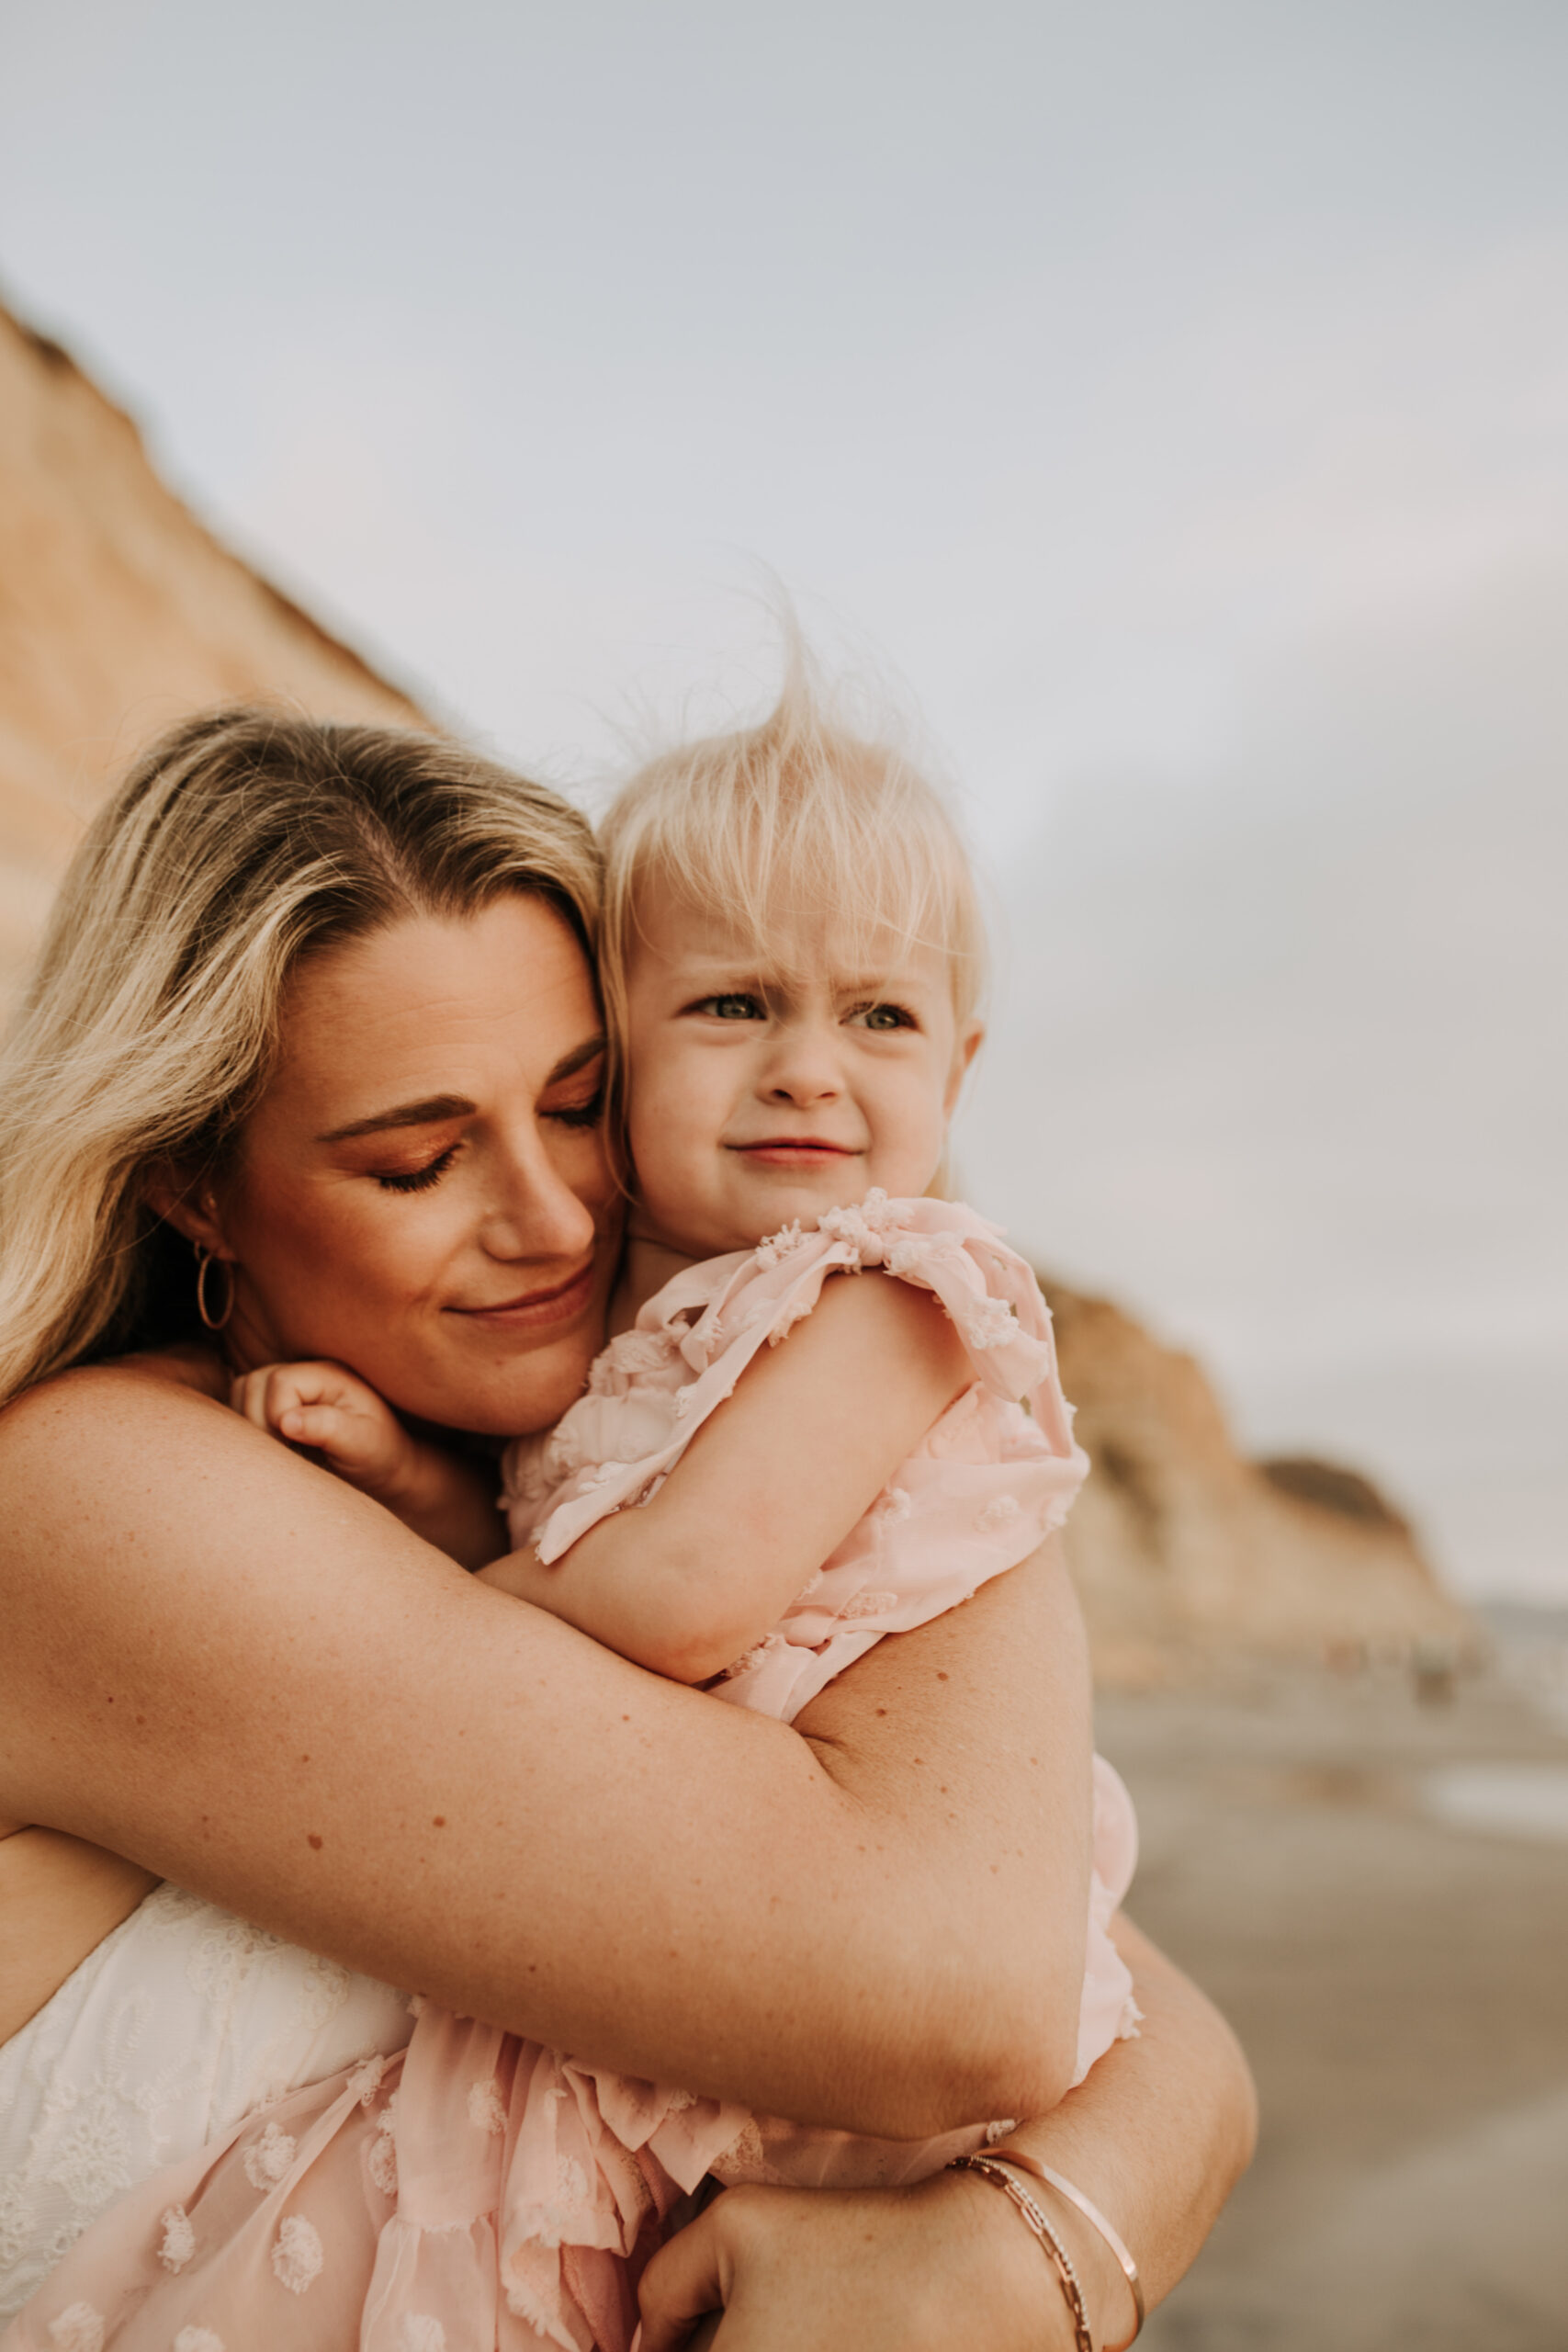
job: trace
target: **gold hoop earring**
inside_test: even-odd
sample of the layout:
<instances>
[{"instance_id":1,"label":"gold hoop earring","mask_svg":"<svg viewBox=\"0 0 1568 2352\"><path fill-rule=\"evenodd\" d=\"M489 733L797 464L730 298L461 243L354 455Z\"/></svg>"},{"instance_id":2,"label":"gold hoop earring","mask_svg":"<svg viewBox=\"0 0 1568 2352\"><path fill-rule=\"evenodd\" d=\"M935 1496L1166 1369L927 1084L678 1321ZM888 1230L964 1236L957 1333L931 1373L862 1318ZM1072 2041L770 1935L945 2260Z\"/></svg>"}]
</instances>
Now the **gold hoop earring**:
<instances>
[{"instance_id":1,"label":"gold hoop earring","mask_svg":"<svg viewBox=\"0 0 1568 2352\"><path fill-rule=\"evenodd\" d=\"M233 1310L235 1294L232 1270L229 1261L220 1259L197 1244L198 1269L197 1283L197 1303L199 1317L204 1326L214 1332L220 1331L228 1325ZM222 1312L215 1317L210 1310L207 1295L207 1283L209 1269L215 1263L221 1267L225 1278L226 1293Z\"/></svg>"}]
</instances>

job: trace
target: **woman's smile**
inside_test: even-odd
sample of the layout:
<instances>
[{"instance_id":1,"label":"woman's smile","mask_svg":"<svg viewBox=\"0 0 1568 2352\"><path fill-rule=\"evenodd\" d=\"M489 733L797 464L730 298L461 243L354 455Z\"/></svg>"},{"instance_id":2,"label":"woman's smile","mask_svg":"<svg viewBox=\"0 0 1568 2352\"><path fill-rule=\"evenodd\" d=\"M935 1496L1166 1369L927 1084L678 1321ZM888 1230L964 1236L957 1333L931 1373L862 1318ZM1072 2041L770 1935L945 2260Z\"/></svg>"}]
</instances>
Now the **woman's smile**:
<instances>
[{"instance_id":1,"label":"woman's smile","mask_svg":"<svg viewBox=\"0 0 1568 2352\"><path fill-rule=\"evenodd\" d=\"M596 1261L591 1256L578 1272L564 1282L493 1304L451 1307L446 1310L464 1317L470 1321L506 1330L536 1330L559 1324L566 1325L586 1311L592 1298Z\"/></svg>"}]
</instances>

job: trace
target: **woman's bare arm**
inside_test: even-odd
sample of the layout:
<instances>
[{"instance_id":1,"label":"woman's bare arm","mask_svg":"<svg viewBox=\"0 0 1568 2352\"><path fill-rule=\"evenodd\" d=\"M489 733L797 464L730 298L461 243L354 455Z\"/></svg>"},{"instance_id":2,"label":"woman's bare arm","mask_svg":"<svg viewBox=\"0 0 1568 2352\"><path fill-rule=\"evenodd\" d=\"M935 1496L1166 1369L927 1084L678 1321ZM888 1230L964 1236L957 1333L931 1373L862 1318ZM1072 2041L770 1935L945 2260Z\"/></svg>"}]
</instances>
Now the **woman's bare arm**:
<instances>
[{"instance_id":1,"label":"woman's bare arm","mask_svg":"<svg viewBox=\"0 0 1568 2352\"><path fill-rule=\"evenodd\" d=\"M1044 2256L1013 2207L995 2187L971 2174L946 2172L913 2189L873 2192L732 2188L656 2256L641 2284L645 2352L672 2352L697 2314L723 2306L723 2322L692 2340L728 2352L1069 2352L1074 2340L1066 2306ZM1117 2042L1050 2116L1010 2135L1008 2144L1026 2149L1086 2192L1116 2226L1136 2258L1149 2307L1166 2296L1193 2261L1253 2149L1257 2110L1250 2075L1235 2040L1211 2004L1134 1929L1119 1920L1115 1936L1136 1976L1145 2020L1139 2040ZM1102 2241L1070 2204L1042 2185L1037 2190L1083 2281L1096 2346L1124 2346L1133 2331L1133 2303L1122 2274Z\"/></svg>"},{"instance_id":2,"label":"woman's bare arm","mask_svg":"<svg viewBox=\"0 0 1568 2352\"><path fill-rule=\"evenodd\" d=\"M1109 2217L1136 2258L1149 2307L1165 2297L1189 2268L1253 2153L1258 2118L1250 2071L1235 2037L1212 2003L1125 1917L1118 1916L1112 1935L1134 1976L1144 2017L1137 2040L1117 2041L1053 2113L1008 2135L1005 2146L1020 2148L1067 2177ZM1131 2299L1104 2242L1066 2201L1045 2188L1040 2192L1082 2268L1095 2311L1105 2315L1096 2339L1121 2342L1131 2330Z\"/></svg>"},{"instance_id":3,"label":"woman's bare arm","mask_svg":"<svg viewBox=\"0 0 1568 2352\"><path fill-rule=\"evenodd\" d=\"M86 1838L344 1962L598 2061L799 2117L894 2136L919 2136L976 2116L1049 2107L1066 2079L1037 1964L1076 1806L1047 1785L1052 1758L1033 1736L1042 1702L1073 1708L1073 1605L1057 1565L1018 1570L928 1629L887 1643L819 1700L798 1733L648 1676L547 1616L479 1586L370 1503L204 1397L126 1370L74 1374L22 1399L0 1422L0 1483L8 1499L0 1696L0 1811Z\"/></svg>"}]
</instances>

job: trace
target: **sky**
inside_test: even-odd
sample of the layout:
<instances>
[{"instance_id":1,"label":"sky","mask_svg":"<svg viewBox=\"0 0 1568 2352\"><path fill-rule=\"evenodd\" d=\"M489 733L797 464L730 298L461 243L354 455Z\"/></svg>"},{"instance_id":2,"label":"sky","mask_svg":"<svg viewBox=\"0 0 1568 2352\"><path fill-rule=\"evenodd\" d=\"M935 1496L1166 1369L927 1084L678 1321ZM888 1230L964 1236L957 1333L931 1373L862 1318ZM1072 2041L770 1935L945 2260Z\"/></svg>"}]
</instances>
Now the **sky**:
<instances>
[{"instance_id":1,"label":"sky","mask_svg":"<svg viewBox=\"0 0 1568 2352\"><path fill-rule=\"evenodd\" d=\"M998 0L632 6L274 0L265 12L172 0L0 0L0 288L132 409L167 477L226 537L468 734L591 794L646 729L754 711L773 673L768 583L782 582L830 656L918 707L991 878L1000 953L992 1037L958 1136L964 1188L1047 1267L1114 1295L1206 1363L1248 1445L1331 1453L1380 1477L1464 1590L1568 1598L1568 1258L1564 1063L1568 563L1568 14L1556 2Z\"/></svg>"}]
</instances>

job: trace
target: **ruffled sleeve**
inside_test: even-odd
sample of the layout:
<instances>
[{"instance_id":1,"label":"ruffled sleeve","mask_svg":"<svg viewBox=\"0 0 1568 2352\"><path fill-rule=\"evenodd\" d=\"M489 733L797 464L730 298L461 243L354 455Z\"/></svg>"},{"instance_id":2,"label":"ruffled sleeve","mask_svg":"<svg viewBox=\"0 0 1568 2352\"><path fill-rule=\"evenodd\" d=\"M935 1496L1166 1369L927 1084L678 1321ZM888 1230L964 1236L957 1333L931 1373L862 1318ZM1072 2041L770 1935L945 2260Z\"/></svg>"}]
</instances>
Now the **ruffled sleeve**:
<instances>
[{"instance_id":1,"label":"ruffled sleeve","mask_svg":"<svg viewBox=\"0 0 1568 2352\"><path fill-rule=\"evenodd\" d=\"M829 1211L811 1232L793 1224L751 1250L683 1271L642 1308L634 1333L614 1344L608 1357L634 1343L646 1367L625 1385L642 1393L635 1443L624 1442L604 1406L632 1401L591 1393L565 1416L549 1448L566 1481L534 1534L538 1557L549 1564L609 1511L646 1499L764 1345L777 1344L814 1307L829 1275L877 1269L933 1293L964 1340L978 1384L997 1397L1026 1406L1047 1453L1079 1462L1057 1378L1049 1317L1032 1272L992 1226L961 1204L931 1200L894 1200L874 1190L859 1207Z\"/></svg>"}]
</instances>

